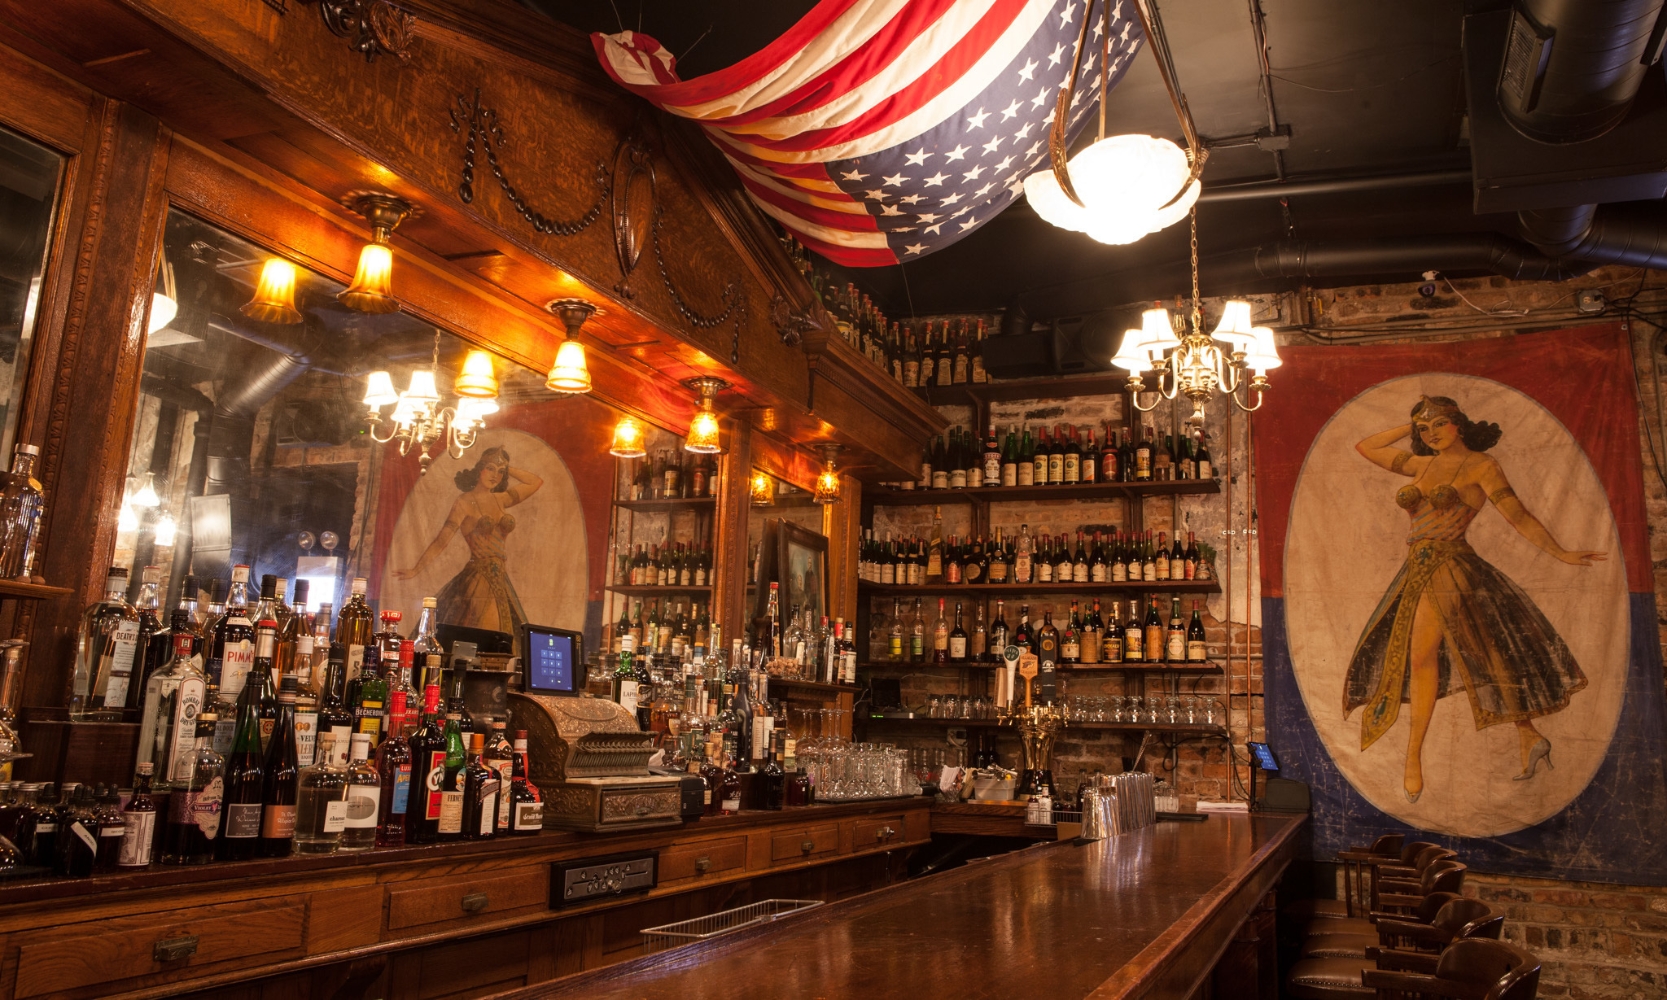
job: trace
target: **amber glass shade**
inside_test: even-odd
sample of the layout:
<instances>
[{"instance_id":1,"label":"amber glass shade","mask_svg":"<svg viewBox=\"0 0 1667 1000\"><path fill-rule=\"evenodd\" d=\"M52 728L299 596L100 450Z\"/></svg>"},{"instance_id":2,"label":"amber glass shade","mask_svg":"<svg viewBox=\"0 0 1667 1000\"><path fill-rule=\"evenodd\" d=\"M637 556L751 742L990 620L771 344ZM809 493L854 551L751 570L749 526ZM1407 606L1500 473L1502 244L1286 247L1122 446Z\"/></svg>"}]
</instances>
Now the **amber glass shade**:
<instances>
[{"instance_id":1,"label":"amber glass shade","mask_svg":"<svg viewBox=\"0 0 1667 1000\"><path fill-rule=\"evenodd\" d=\"M290 262L281 258L269 258L263 265L253 298L239 308L242 314L257 321L279 324L298 324L304 319L295 304L296 269Z\"/></svg>"},{"instance_id":2,"label":"amber glass shade","mask_svg":"<svg viewBox=\"0 0 1667 1000\"><path fill-rule=\"evenodd\" d=\"M547 377L546 386L554 391L566 393L583 393L591 391L591 382L583 345L576 340L569 339L564 341L559 348L552 367Z\"/></svg>"},{"instance_id":3,"label":"amber glass shade","mask_svg":"<svg viewBox=\"0 0 1667 1000\"><path fill-rule=\"evenodd\" d=\"M696 413L690 425L684 446L686 451L703 454L715 454L721 452L720 424L716 414L709 410L703 409Z\"/></svg>"},{"instance_id":4,"label":"amber glass shade","mask_svg":"<svg viewBox=\"0 0 1667 1000\"><path fill-rule=\"evenodd\" d=\"M357 311L376 314L398 312L399 304L392 294L391 283L392 258L391 251L381 244L371 243L363 248L352 285L337 296L341 303Z\"/></svg>"},{"instance_id":5,"label":"amber glass shade","mask_svg":"<svg viewBox=\"0 0 1667 1000\"><path fill-rule=\"evenodd\" d=\"M814 493L814 502L825 505L840 502L840 477L831 464L817 477Z\"/></svg>"},{"instance_id":6,"label":"amber glass shade","mask_svg":"<svg viewBox=\"0 0 1667 1000\"><path fill-rule=\"evenodd\" d=\"M763 471L755 470L750 481L750 501L753 506L772 506L775 501L775 487L772 478Z\"/></svg>"},{"instance_id":7,"label":"amber glass shade","mask_svg":"<svg viewBox=\"0 0 1667 1000\"><path fill-rule=\"evenodd\" d=\"M494 398L498 395L499 387L490 354L483 350L472 350L466 356L462 370L455 380L454 391L460 396L469 398L486 399Z\"/></svg>"},{"instance_id":8,"label":"amber glass shade","mask_svg":"<svg viewBox=\"0 0 1667 1000\"><path fill-rule=\"evenodd\" d=\"M635 419L628 416L621 418L614 428L609 454L622 458L640 458L646 456L643 428Z\"/></svg>"}]
</instances>

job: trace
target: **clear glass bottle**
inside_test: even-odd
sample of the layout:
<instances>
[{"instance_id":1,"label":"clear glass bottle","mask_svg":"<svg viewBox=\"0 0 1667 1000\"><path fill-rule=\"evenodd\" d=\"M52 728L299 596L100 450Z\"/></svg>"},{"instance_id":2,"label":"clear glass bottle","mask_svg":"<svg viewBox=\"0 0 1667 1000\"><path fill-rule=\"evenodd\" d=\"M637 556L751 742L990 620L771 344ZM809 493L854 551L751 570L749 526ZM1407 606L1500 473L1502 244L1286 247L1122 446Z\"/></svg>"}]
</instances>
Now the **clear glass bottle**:
<instances>
[{"instance_id":1,"label":"clear glass bottle","mask_svg":"<svg viewBox=\"0 0 1667 1000\"><path fill-rule=\"evenodd\" d=\"M44 495L40 482L34 477L40 449L32 444L21 443L15 446L11 470L0 490L0 578L28 581L34 578L40 527L44 512Z\"/></svg>"},{"instance_id":2,"label":"clear glass bottle","mask_svg":"<svg viewBox=\"0 0 1667 1000\"><path fill-rule=\"evenodd\" d=\"M294 840L296 854L329 854L338 851L345 828L348 809L348 770L334 763L335 733L321 732L318 737L318 750L314 764L301 770L298 783L296 823Z\"/></svg>"},{"instance_id":3,"label":"clear glass bottle","mask_svg":"<svg viewBox=\"0 0 1667 1000\"><path fill-rule=\"evenodd\" d=\"M150 865L153 845L156 834L156 805L151 795L153 764L144 761L138 765L133 794L123 810L124 828L118 863L122 868L142 868Z\"/></svg>"},{"instance_id":4,"label":"clear glass bottle","mask_svg":"<svg viewBox=\"0 0 1667 1000\"><path fill-rule=\"evenodd\" d=\"M222 755L229 754L235 737L237 720L237 703L254 663L254 623L249 619L248 596L249 566L234 565L230 592L224 612L213 626L207 675L216 692L214 706L220 724L215 736L215 750Z\"/></svg>"},{"instance_id":5,"label":"clear glass bottle","mask_svg":"<svg viewBox=\"0 0 1667 1000\"><path fill-rule=\"evenodd\" d=\"M380 803L381 779L375 764L370 761L370 735L356 732L351 739L350 763L347 772L346 815L340 841L340 851L351 852L368 850L376 845Z\"/></svg>"},{"instance_id":6,"label":"clear glass bottle","mask_svg":"<svg viewBox=\"0 0 1667 1000\"><path fill-rule=\"evenodd\" d=\"M68 712L72 721L121 721L123 710L128 707L132 677L137 658L139 621L137 611L125 598L129 570L123 567L111 567L107 575L104 598L90 605L83 614L78 630L77 647Z\"/></svg>"},{"instance_id":7,"label":"clear glass bottle","mask_svg":"<svg viewBox=\"0 0 1667 1000\"><path fill-rule=\"evenodd\" d=\"M375 625L372 612L366 600L367 582L365 578L353 578L350 597L338 616L333 641L344 646L346 653L346 678L349 684L357 679L366 657L366 647L371 643Z\"/></svg>"},{"instance_id":8,"label":"clear glass bottle","mask_svg":"<svg viewBox=\"0 0 1667 1000\"><path fill-rule=\"evenodd\" d=\"M195 635L182 631L174 635L174 658L166 668L153 674L147 684L139 737L138 760L141 765L154 764L158 787L171 790L186 788L190 781L196 721L205 704L208 680L196 666Z\"/></svg>"}]
</instances>

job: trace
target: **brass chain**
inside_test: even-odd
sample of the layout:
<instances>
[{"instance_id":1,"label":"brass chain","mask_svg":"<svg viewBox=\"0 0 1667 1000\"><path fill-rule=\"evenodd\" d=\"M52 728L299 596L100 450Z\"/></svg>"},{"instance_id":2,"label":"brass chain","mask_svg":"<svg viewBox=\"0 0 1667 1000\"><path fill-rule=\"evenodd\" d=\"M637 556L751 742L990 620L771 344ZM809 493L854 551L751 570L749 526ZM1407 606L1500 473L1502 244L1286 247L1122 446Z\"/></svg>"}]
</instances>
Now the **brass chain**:
<instances>
[{"instance_id":1,"label":"brass chain","mask_svg":"<svg viewBox=\"0 0 1667 1000\"><path fill-rule=\"evenodd\" d=\"M1191 329L1194 334L1201 332L1202 323L1201 304L1199 288L1199 265L1197 231L1197 217L1196 204L1189 210L1190 222L1190 257L1191 279Z\"/></svg>"}]
</instances>

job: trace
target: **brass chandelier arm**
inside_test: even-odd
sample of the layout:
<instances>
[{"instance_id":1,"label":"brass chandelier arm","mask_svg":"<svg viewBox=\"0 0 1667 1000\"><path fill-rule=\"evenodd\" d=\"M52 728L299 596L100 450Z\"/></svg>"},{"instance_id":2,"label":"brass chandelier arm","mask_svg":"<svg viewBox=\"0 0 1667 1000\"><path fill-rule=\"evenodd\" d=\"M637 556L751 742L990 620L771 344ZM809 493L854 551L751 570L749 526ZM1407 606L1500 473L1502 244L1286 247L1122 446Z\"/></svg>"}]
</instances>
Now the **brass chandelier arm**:
<instances>
[{"instance_id":1,"label":"brass chandelier arm","mask_svg":"<svg viewBox=\"0 0 1667 1000\"><path fill-rule=\"evenodd\" d=\"M1179 86L1160 18L1155 6L1148 7L1154 0L1134 0L1134 5L1140 18L1143 32L1152 51L1187 145L1187 154L1191 165L1188 176L1177 193L1160 208L1168 208L1180 200L1195 182L1199 179L1209 151L1201 145L1186 99Z\"/></svg>"},{"instance_id":2,"label":"brass chandelier arm","mask_svg":"<svg viewBox=\"0 0 1667 1000\"><path fill-rule=\"evenodd\" d=\"M1087 0L1084 16L1065 87L1060 92L1048 141L1051 166L1062 191L1078 207L1086 207L1076 192L1068 174L1067 161L1068 153L1067 128L1068 112L1076 91L1078 75L1094 11L1095 0ZM1104 92L1101 96L1102 109L1101 114L1102 136L1104 119Z\"/></svg>"}]
</instances>

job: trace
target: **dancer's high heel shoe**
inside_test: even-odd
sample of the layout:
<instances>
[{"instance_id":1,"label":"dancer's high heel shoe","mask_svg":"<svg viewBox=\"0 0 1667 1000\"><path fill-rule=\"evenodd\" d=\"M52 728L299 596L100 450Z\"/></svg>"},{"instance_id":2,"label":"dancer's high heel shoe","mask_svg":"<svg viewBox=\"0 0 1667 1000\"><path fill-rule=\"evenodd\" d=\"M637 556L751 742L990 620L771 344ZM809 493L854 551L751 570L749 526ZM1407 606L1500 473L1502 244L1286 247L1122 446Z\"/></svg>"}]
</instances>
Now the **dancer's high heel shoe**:
<instances>
[{"instance_id":1,"label":"dancer's high heel shoe","mask_svg":"<svg viewBox=\"0 0 1667 1000\"><path fill-rule=\"evenodd\" d=\"M1514 776L1513 780L1521 781L1531 779L1537 771L1539 763L1543 760L1548 770L1553 770L1554 766L1550 758L1551 746L1548 739L1541 737L1530 749L1527 763L1520 775Z\"/></svg>"},{"instance_id":2,"label":"dancer's high heel shoe","mask_svg":"<svg viewBox=\"0 0 1667 1000\"><path fill-rule=\"evenodd\" d=\"M1423 789L1421 789L1415 793L1407 790L1405 793L1409 803L1414 804L1418 801L1422 794Z\"/></svg>"}]
</instances>

